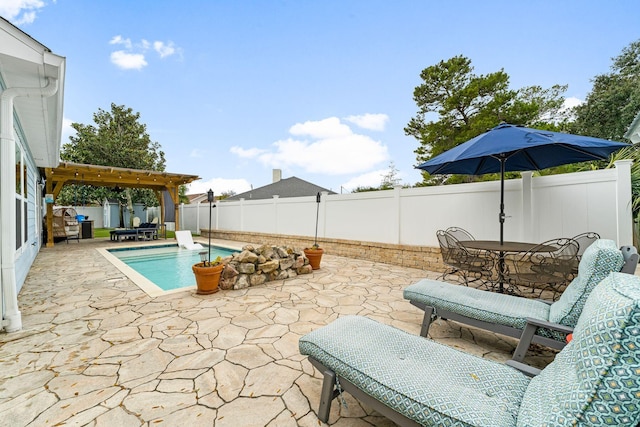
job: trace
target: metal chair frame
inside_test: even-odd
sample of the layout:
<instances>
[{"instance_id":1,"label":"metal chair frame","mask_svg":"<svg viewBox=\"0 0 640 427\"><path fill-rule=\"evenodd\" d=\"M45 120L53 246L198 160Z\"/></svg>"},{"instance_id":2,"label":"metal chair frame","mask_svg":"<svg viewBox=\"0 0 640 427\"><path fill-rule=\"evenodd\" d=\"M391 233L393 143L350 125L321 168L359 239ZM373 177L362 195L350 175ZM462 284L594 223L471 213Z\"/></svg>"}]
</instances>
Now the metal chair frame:
<instances>
[{"instance_id":1,"label":"metal chair frame","mask_svg":"<svg viewBox=\"0 0 640 427\"><path fill-rule=\"evenodd\" d=\"M581 258L585 250L594 242L600 238L600 234L593 232L585 232L572 237L572 240L576 241L579 246L577 257Z\"/></svg>"},{"instance_id":2,"label":"metal chair frame","mask_svg":"<svg viewBox=\"0 0 640 427\"><path fill-rule=\"evenodd\" d=\"M469 250L459 243L459 240L447 231L438 230L436 234L439 242L444 263L448 268L440 278L444 281L448 275L455 275L467 286L472 282L480 281L481 285L492 289L494 285L495 281L493 277L495 270L495 259L490 252Z\"/></svg>"},{"instance_id":3,"label":"metal chair frame","mask_svg":"<svg viewBox=\"0 0 640 427\"><path fill-rule=\"evenodd\" d=\"M539 297L545 291L552 291L554 301L561 294L563 289L570 283L577 273L579 261L578 255L579 245L574 239L560 238L547 241L537 245L529 251L523 254L507 255L505 259L505 280L509 285L508 292L521 296L520 286L525 286L531 289L532 294L539 289ZM542 245L558 247L554 252L540 252L535 249Z\"/></svg>"},{"instance_id":4,"label":"metal chair frame","mask_svg":"<svg viewBox=\"0 0 640 427\"><path fill-rule=\"evenodd\" d=\"M475 238L471 233L466 230L459 227L450 227L445 230L445 232L452 236L459 241L470 240L475 240Z\"/></svg>"}]
</instances>

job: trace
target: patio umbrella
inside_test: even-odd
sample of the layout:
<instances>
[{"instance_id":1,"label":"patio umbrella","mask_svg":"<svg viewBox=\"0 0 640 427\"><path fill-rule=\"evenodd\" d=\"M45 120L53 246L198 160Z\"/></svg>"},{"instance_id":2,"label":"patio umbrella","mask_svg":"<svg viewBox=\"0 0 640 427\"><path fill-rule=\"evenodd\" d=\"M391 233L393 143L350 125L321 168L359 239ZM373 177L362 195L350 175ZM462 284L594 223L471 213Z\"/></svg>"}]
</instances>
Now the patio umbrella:
<instances>
[{"instance_id":1,"label":"patio umbrella","mask_svg":"<svg viewBox=\"0 0 640 427\"><path fill-rule=\"evenodd\" d=\"M560 165L593 160L605 160L612 153L629 144L597 138L529 128L503 123L488 131L431 159L416 167L432 174L455 174L478 175L489 173L501 173L501 193L499 218L500 226L500 243L503 243L503 228L505 219L504 206L504 171L518 171L539 170Z\"/></svg>"}]
</instances>

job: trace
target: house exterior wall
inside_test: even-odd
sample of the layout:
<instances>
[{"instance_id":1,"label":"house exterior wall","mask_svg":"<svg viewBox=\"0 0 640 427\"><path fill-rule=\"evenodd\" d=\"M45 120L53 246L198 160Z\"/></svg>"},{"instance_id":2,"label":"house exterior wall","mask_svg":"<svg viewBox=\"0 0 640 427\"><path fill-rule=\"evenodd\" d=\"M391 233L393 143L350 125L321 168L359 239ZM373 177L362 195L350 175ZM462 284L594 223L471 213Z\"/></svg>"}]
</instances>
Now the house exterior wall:
<instances>
[{"instance_id":1,"label":"house exterior wall","mask_svg":"<svg viewBox=\"0 0 640 427\"><path fill-rule=\"evenodd\" d=\"M29 270L34 261L40 247L41 241L41 233L39 233L41 221L40 215L36 213L37 197L41 197L41 192L38 188L37 180L38 174L33 158L25 143L24 137L17 126L15 133L16 144L20 144L23 154L23 160L27 169L27 176L25 180L25 184L27 188L27 198L26 223L24 226L27 239L23 238L20 247L16 249L15 260L15 266L16 284L18 292L21 290ZM21 222L24 223L23 216L21 216Z\"/></svg>"}]
</instances>

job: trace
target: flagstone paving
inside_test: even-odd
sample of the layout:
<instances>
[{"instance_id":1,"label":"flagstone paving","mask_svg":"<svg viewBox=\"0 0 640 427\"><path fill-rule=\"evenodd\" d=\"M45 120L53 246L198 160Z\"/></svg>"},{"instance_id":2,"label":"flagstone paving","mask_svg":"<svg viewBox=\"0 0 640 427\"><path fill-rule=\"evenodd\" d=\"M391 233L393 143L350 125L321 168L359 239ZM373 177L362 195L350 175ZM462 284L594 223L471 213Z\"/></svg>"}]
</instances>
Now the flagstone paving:
<instances>
[{"instance_id":1,"label":"flagstone paving","mask_svg":"<svg viewBox=\"0 0 640 427\"><path fill-rule=\"evenodd\" d=\"M151 298L98 253L97 248L113 246L114 242L98 239L59 244L41 250L18 297L23 319L23 331L0 336L0 424L10 426L274 426L322 426L316 416L321 385L321 376L298 351L299 337L344 315L363 315L413 333L419 333L422 312L402 298L403 288L425 277L436 278L436 273L324 254L320 271L237 291L223 291L207 296L196 295L194 289ZM468 352L498 361L508 360L517 341L440 319L430 329L433 339ZM346 394L347 408L334 403L329 423L339 427L395 425ZM553 359L554 351L535 348L525 361L541 368ZM237 242L215 242L236 246Z\"/></svg>"}]
</instances>

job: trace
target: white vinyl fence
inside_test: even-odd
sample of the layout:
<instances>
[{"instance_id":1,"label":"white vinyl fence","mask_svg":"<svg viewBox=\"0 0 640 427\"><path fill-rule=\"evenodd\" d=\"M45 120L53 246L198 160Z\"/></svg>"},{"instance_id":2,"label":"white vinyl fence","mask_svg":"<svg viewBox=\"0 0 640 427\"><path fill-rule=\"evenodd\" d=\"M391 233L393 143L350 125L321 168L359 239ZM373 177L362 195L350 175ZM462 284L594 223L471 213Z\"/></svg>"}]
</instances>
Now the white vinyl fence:
<instances>
[{"instance_id":1,"label":"white vinyl fence","mask_svg":"<svg viewBox=\"0 0 640 427\"><path fill-rule=\"evenodd\" d=\"M494 181L477 183L405 189L334 195L323 194L318 205L315 196L261 200L219 201L212 210L211 225L213 229L305 236L314 236L316 231L316 212L319 219L317 229L318 237L383 243L437 247L436 230L457 226L467 229L478 239L499 239L499 224L500 182ZM570 237L586 231L598 232L603 238L613 239L619 245L629 245L633 243L632 231L630 161L618 161L615 168L603 170L539 177L532 177L532 172L524 172L521 179L506 180L505 185L505 216L504 240L538 242L559 237ZM209 203L180 206L180 229L188 229L195 233L209 228Z\"/></svg>"}]
</instances>

